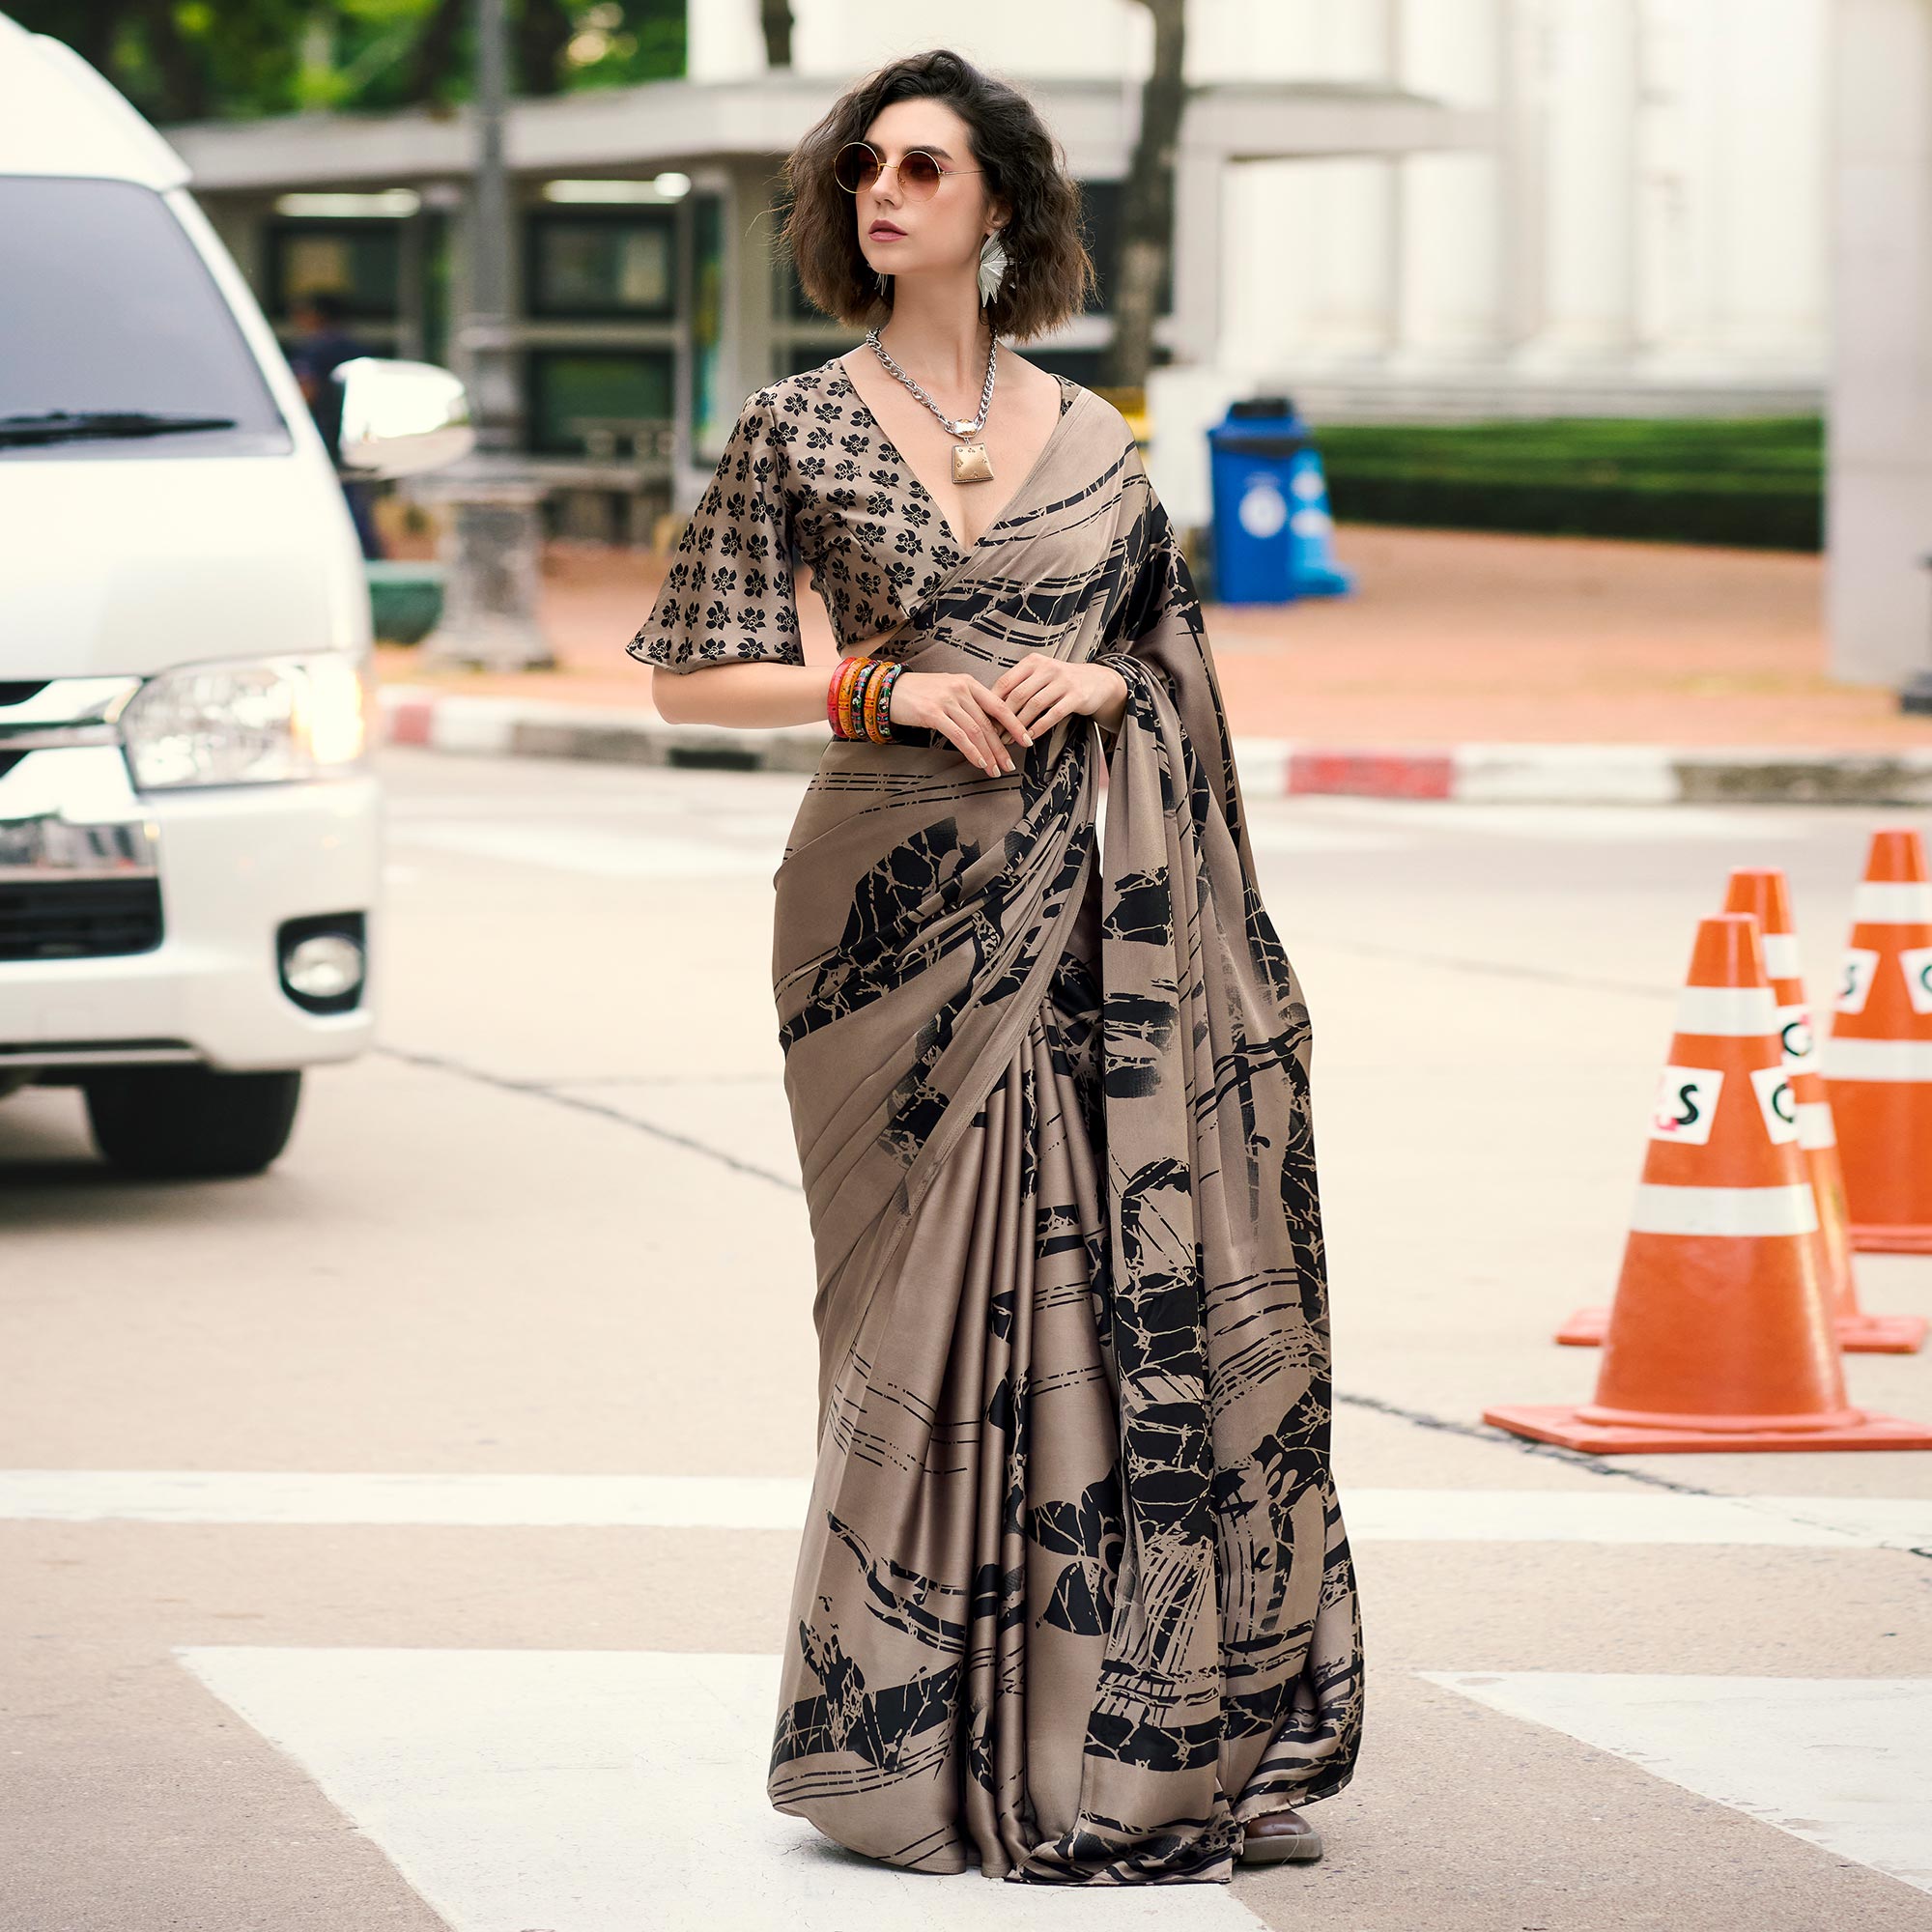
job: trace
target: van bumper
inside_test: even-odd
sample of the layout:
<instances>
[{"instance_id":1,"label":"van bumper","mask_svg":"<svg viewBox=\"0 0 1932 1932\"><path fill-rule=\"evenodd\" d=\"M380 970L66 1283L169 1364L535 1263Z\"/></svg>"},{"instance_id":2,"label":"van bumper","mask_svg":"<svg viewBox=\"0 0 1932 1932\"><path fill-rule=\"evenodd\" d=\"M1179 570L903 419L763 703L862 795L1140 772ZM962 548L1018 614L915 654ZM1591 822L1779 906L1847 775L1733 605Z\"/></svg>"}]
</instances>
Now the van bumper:
<instances>
[{"instance_id":1,"label":"van bumper","mask_svg":"<svg viewBox=\"0 0 1932 1932\"><path fill-rule=\"evenodd\" d=\"M132 816L144 822L159 882L160 942L145 951L88 956L0 959L0 1089L11 1071L58 1082L59 1068L195 1061L221 1071L284 1069L352 1058L369 1046L374 1025L375 962L382 956L379 910L384 825L381 787L373 774L355 773L321 781L126 794ZM361 914L369 970L353 1007L330 1012L307 1012L280 984L278 930L286 921L340 914ZM35 762L120 756L102 748L39 754ZM81 817L70 802L62 817Z\"/></svg>"}]
</instances>

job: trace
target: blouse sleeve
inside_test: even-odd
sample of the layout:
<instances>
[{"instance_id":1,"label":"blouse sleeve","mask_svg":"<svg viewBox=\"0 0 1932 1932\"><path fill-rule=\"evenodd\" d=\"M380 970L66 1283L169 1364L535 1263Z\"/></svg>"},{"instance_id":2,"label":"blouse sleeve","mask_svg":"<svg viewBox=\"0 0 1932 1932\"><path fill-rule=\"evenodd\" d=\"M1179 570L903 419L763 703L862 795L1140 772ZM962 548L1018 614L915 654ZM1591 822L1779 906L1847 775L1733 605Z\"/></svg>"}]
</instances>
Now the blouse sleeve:
<instances>
[{"instance_id":1,"label":"blouse sleeve","mask_svg":"<svg viewBox=\"0 0 1932 1932\"><path fill-rule=\"evenodd\" d=\"M684 527L653 609L626 650L640 662L683 672L710 664L767 661L803 667L792 561L795 539L791 508L785 493L786 459L770 399L755 393L742 410L711 480Z\"/></svg>"}]
</instances>

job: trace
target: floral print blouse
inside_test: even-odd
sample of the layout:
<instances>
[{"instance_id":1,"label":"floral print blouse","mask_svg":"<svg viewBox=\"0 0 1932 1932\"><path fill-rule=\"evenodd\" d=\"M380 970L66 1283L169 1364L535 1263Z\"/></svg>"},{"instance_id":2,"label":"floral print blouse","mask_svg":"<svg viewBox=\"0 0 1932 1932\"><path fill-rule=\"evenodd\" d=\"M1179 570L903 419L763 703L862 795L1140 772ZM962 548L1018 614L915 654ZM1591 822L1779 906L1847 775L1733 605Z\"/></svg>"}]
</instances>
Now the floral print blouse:
<instances>
[{"instance_id":1,"label":"floral print blouse","mask_svg":"<svg viewBox=\"0 0 1932 1932\"><path fill-rule=\"evenodd\" d=\"M656 602L626 651L641 662L683 672L712 663L762 661L804 666L795 598L797 566L809 566L841 647L849 647L922 613L922 599L962 555L942 508L885 434L835 355L815 368L778 380L748 397L707 489L685 526ZM1063 415L1078 390L1070 379L1059 376Z\"/></svg>"}]
</instances>

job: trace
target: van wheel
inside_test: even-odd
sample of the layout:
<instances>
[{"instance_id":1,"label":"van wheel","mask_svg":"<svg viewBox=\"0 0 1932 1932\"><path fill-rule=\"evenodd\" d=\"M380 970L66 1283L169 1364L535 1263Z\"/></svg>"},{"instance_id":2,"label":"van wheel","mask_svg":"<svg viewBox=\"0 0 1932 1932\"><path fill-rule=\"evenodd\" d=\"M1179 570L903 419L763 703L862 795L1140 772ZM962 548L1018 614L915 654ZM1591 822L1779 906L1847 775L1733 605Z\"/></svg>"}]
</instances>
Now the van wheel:
<instances>
[{"instance_id":1,"label":"van wheel","mask_svg":"<svg viewBox=\"0 0 1932 1932\"><path fill-rule=\"evenodd\" d=\"M127 1173L147 1177L212 1177L250 1175L262 1171L284 1150L294 1122L302 1078L300 1069L226 1073L195 1064L116 1068L88 1076L83 1083L89 1122L97 1147L107 1161Z\"/></svg>"}]
</instances>

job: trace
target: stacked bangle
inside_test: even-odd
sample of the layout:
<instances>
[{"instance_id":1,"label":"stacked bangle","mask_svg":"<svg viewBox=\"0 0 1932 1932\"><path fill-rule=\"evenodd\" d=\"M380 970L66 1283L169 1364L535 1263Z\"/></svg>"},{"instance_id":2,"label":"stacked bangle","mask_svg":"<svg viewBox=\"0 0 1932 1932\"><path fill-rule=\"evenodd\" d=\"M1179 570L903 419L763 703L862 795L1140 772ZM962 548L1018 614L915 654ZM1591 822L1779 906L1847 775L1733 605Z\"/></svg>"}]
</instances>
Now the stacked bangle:
<instances>
[{"instance_id":1,"label":"stacked bangle","mask_svg":"<svg viewBox=\"0 0 1932 1932\"><path fill-rule=\"evenodd\" d=\"M896 662L849 656L841 658L829 682L827 696L828 718L836 736L847 739L865 738L877 743L893 743L890 717L891 691L903 666Z\"/></svg>"}]
</instances>

